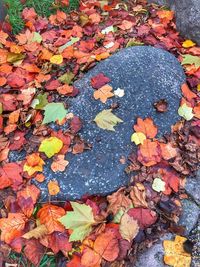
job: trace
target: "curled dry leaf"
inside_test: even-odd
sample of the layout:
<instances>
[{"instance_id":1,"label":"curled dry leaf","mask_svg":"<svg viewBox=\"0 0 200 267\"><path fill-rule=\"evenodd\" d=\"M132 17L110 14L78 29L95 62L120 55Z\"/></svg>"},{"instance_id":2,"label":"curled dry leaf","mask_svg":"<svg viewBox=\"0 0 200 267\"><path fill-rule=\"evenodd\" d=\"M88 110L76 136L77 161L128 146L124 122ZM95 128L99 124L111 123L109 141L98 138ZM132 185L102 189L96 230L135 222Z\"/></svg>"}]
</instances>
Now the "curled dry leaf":
<instances>
[{"instance_id":1,"label":"curled dry leaf","mask_svg":"<svg viewBox=\"0 0 200 267\"><path fill-rule=\"evenodd\" d=\"M32 230L28 232L22 236L23 238L28 239L34 238L39 239L48 234L48 231L45 225L43 224L42 224L38 226Z\"/></svg>"},{"instance_id":2,"label":"curled dry leaf","mask_svg":"<svg viewBox=\"0 0 200 267\"><path fill-rule=\"evenodd\" d=\"M133 202L134 207L146 207L144 208L148 207L148 204L145 198L146 198L146 194L144 185L140 183L136 183L136 185L132 187L131 186L130 196Z\"/></svg>"},{"instance_id":3,"label":"curled dry leaf","mask_svg":"<svg viewBox=\"0 0 200 267\"><path fill-rule=\"evenodd\" d=\"M122 217L121 219L120 226L119 230L121 235L123 239L128 240L130 242L135 238L139 231L139 228L137 220L133 219L132 217L127 214L129 213L125 213Z\"/></svg>"},{"instance_id":4,"label":"curled dry leaf","mask_svg":"<svg viewBox=\"0 0 200 267\"><path fill-rule=\"evenodd\" d=\"M168 109L168 104L166 100L164 99L162 99L154 103L154 105L153 105L156 110L157 111L163 113L167 111Z\"/></svg>"}]
</instances>

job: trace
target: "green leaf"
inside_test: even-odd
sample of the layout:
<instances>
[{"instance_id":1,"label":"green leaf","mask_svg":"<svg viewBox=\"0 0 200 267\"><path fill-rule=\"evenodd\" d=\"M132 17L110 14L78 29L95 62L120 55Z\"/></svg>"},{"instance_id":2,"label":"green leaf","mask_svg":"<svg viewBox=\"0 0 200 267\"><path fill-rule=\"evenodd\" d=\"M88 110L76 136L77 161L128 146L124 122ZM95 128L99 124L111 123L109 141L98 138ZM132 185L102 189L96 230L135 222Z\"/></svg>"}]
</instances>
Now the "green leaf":
<instances>
[{"instance_id":1,"label":"green leaf","mask_svg":"<svg viewBox=\"0 0 200 267\"><path fill-rule=\"evenodd\" d=\"M96 122L97 126L103 129L109 130L111 131L115 131L114 126L118 125L116 124L124 121L122 120L112 113L112 109L107 109L109 110L104 110L97 114L97 115L94 120Z\"/></svg>"},{"instance_id":2,"label":"green leaf","mask_svg":"<svg viewBox=\"0 0 200 267\"><path fill-rule=\"evenodd\" d=\"M37 32L34 32L33 35L33 37L31 41L34 42L41 43L43 39L42 40L42 36Z\"/></svg>"},{"instance_id":3,"label":"green leaf","mask_svg":"<svg viewBox=\"0 0 200 267\"><path fill-rule=\"evenodd\" d=\"M74 74L71 72L69 72L59 77L58 80L63 83L68 84L68 85L71 84L74 77Z\"/></svg>"},{"instance_id":4,"label":"green leaf","mask_svg":"<svg viewBox=\"0 0 200 267\"><path fill-rule=\"evenodd\" d=\"M55 122L57 119L60 122L64 119L68 111L65 108L63 104L64 103L48 103L43 109L45 110L44 117L42 124L46 124L51 122Z\"/></svg>"},{"instance_id":5,"label":"green leaf","mask_svg":"<svg viewBox=\"0 0 200 267\"><path fill-rule=\"evenodd\" d=\"M63 141L56 137L49 137L51 138L47 138L42 141L39 148L39 152L44 152L48 158L50 158L60 151L61 150L63 146Z\"/></svg>"},{"instance_id":6,"label":"green leaf","mask_svg":"<svg viewBox=\"0 0 200 267\"><path fill-rule=\"evenodd\" d=\"M81 39L78 37L71 37L71 40L67 42L67 43L63 45L58 48L59 53L62 53L64 49L65 49L70 46L79 41Z\"/></svg>"},{"instance_id":7,"label":"green leaf","mask_svg":"<svg viewBox=\"0 0 200 267\"><path fill-rule=\"evenodd\" d=\"M180 63L183 65L189 65L194 64L196 68L199 68L200 66L200 58L199 56L195 56L188 54L184 55L182 55L183 59L184 60Z\"/></svg>"},{"instance_id":8,"label":"green leaf","mask_svg":"<svg viewBox=\"0 0 200 267\"><path fill-rule=\"evenodd\" d=\"M193 110L192 108L187 106L185 102L183 105L179 107L178 112L179 116L183 117L184 119L188 121L192 119L194 115L192 112Z\"/></svg>"},{"instance_id":9,"label":"green leaf","mask_svg":"<svg viewBox=\"0 0 200 267\"><path fill-rule=\"evenodd\" d=\"M72 206L73 210L74 211L68 212L67 212L65 216L61 217L59 220L66 228L67 229L71 229L74 231L73 232L70 236L69 240L70 242L75 241L81 241L90 233L92 229L92 225L95 224L94 216L93 215L92 209L91 207L84 204L80 204L76 202L70 202Z\"/></svg>"},{"instance_id":10,"label":"green leaf","mask_svg":"<svg viewBox=\"0 0 200 267\"><path fill-rule=\"evenodd\" d=\"M144 43L134 40L129 40L126 46L128 48L129 47L136 46L140 46L144 45Z\"/></svg>"},{"instance_id":11,"label":"green leaf","mask_svg":"<svg viewBox=\"0 0 200 267\"><path fill-rule=\"evenodd\" d=\"M47 95L46 93L42 94L38 94L38 96L34 99L33 100L31 104L31 107L37 109L42 109L48 104Z\"/></svg>"}]
</instances>

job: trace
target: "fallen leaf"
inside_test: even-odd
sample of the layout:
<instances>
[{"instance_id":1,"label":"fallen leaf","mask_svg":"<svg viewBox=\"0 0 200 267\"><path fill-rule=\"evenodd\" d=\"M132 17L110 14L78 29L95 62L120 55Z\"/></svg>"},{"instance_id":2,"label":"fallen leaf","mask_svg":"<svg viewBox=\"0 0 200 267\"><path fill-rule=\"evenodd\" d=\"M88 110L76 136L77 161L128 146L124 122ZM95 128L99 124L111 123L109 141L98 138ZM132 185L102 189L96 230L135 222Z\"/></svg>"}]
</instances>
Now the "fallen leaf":
<instances>
[{"instance_id":1,"label":"fallen leaf","mask_svg":"<svg viewBox=\"0 0 200 267\"><path fill-rule=\"evenodd\" d=\"M128 240L130 242L135 238L139 231L139 227L137 221L131 217L126 213L122 216L120 224L120 226L119 230L121 235L123 239Z\"/></svg>"},{"instance_id":2,"label":"fallen leaf","mask_svg":"<svg viewBox=\"0 0 200 267\"><path fill-rule=\"evenodd\" d=\"M103 74L104 73L100 73L95 76L91 78L91 84L94 89L98 89L105 85L106 84L110 82L110 79Z\"/></svg>"},{"instance_id":3,"label":"fallen leaf","mask_svg":"<svg viewBox=\"0 0 200 267\"><path fill-rule=\"evenodd\" d=\"M40 171L38 172L42 172L43 170L43 165L45 164L41 157L40 157L39 153L34 153L32 154L27 156L26 161L26 162L23 167L23 171L26 171L27 172L29 176L33 175L34 173Z\"/></svg>"},{"instance_id":4,"label":"fallen leaf","mask_svg":"<svg viewBox=\"0 0 200 267\"><path fill-rule=\"evenodd\" d=\"M130 195L130 199L131 198L133 202L133 206L136 207L143 207L147 208L148 206L148 204L146 200L146 193L144 185L140 183L136 183L135 186L131 187Z\"/></svg>"},{"instance_id":5,"label":"fallen leaf","mask_svg":"<svg viewBox=\"0 0 200 267\"><path fill-rule=\"evenodd\" d=\"M190 107L186 105L188 104L184 103L183 105L179 107L178 112L179 116L183 117L184 119L188 121L192 119L194 116L193 111L192 113L193 109Z\"/></svg>"},{"instance_id":6,"label":"fallen leaf","mask_svg":"<svg viewBox=\"0 0 200 267\"><path fill-rule=\"evenodd\" d=\"M85 267L92 267L90 266L100 267L101 260L101 256L96 252L92 249L88 247L84 248L82 257L81 258L81 265Z\"/></svg>"},{"instance_id":7,"label":"fallen leaf","mask_svg":"<svg viewBox=\"0 0 200 267\"><path fill-rule=\"evenodd\" d=\"M139 146L138 155L138 161L139 161L145 166L152 166L161 161L161 156L159 143L155 141L151 141L147 139Z\"/></svg>"},{"instance_id":8,"label":"fallen leaf","mask_svg":"<svg viewBox=\"0 0 200 267\"><path fill-rule=\"evenodd\" d=\"M193 101L191 100L197 98L197 95L191 91L186 83L184 83L181 87L182 92L185 98L190 102Z\"/></svg>"},{"instance_id":9,"label":"fallen leaf","mask_svg":"<svg viewBox=\"0 0 200 267\"><path fill-rule=\"evenodd\" d=\"M200 66L200 58L199 56L195 56L188 54L184 55L182 55L183 59L181 63L183 65L190 65L194 64L195 68L197 68L197 70Z\"/></svg>"},{"instance_id":10,"label":"fallen leaf","mask_svg":"<svg viewBox=\"0 0 200 267\"><path fill-rule=\"evenodd\" d=\"M161 192L165 191L165 183L162 179L158 178L156 178L153 180L152 189L157 192Z\"/></svg>"},{"instance_id":11,"label":"fallen leaf","mask_svg":"<svg viewBox=\"0 0 200 267\"><path fill-rule=\"evenodd\" d=\"M50 58L50 62L53 64L57 64L58 65L62 63L63 61L63 56L61 55L55 55Z\"/></svg>"},{"instance_id":12,"label":"fallen leaf","mask_svg":"<svg viewBox=\"0 0 200 267\"><path fill-rule=\"evenodd\" d=\"M101 99L99 100L103 103L106 103L107 99L112 97L115 95L111 92L113 88L109 85L105 85L103 86L97 90L95 91L94 91L93 95L96 100L99 99Z\"/></svg>"},{"instance_id":13,"label":"fallen leaf","mask_svg":"<svg viewBox=\"0 0 200 267\"><path fill-rule=\"evenodd\" d=\"M125 93L123 89L118 88L118 89L114 91L114 95L121 98L122 97L126 94Z\"/></svg>"},{"instance_id":14,"label":"fallen leaf","mask_svg":"<svg viewBox=\"0 0 200 267\"><path fill-rule=\"evenodd\" d=\"M164 240L163 242L164 252L165 250L164 260L165 264L176 267L190 267L191 263L191 255L185 251L183 245L184 243L187 239L184 237L180 236L176 236L174 241L168 240Z\"/></svg>"},{"instance_id":15,"label":"fallen leaf","mask_svg":"<svg viewBox=\"0 0 200 267\"><path fill-rule=\"evenodd\" d=\"M60 191L60 189L59 185L57 181L52 181L54 180L50 181L49 180L47 187L48 185L48 191L51 196L57 195Z\"/></svg>"},{"instance_id":16,"label":"fallen leaf","mask_svg":"<svg viewBox=\"0 0 200 267\"><path fill-rule=\"evenodd\" d=\"M37 216L40 220L40 223L45 225L47 229L49 234L54 232L55 231L60 231L60 232L64 231L64 227L62 225L59 221L60 218L65 215L65 210L61 207L56 206L51 204L46 204L38 211Z\"/></svg>"},{"instance_id":17,"label":"fallen leaf","mask_svg":"<svg viewBox=\"0 0 200 267\"><path fill-rule=\"evenodd\" d=\"M157 215L149 209L141 208L132 208L128 210L128 215L132 217L135 221L136 219L138 223L140 228L143 229L144 229L155 223L157 219Z\"/></svg>"},{"instance_id":18,"label":"fallen leaf","mask_svg":"<svg viewBox=\"0 0 200 267\"><path fill-rule=\"evenodd\" d=\"M112 109L106 109L108 110L104 110L97 114L97 115L94 120L96 122L97 126L103 129L105 129L111 131L115 131L114 126L116 126L118 123L123 122L122 120L112 113Z\"/></svg>"},{"instance_id":19,"label":"fallen leaf","mask_svg":"<svg viewBox=\"0 0 200 267\"><path fill-rule=\"evenodd\" d=\"M136 145L143 144L143 143L146 138L145 134L141 132L135 132L137 133L133 133L131 136L131 141L135 143Z\"/></svg>"},{"instance_id":20,"label":"fallen leaf","mask_svg":"<svg viewBox=\"0 0 200 267\"><path fill-rule=\"evenodd\" d=\"M57 119L60 122L64 119L68 111L65 108L63 104L64 103L49 103L42 109L45 110L44 117L42 124L46 124L51 122L55 122Z\"/></svg>"},{"instance_id":21,"label":"fallen leaf","mask_svg":"<svg viewBox=\"0 0 200 267\"><path fill-rule=\"evenodd\" d=\"M22 237L26 239L30 239L32 238L39 239L48 234L48 231L45 225L43 224L42 224L38 226L32 230L23 235Z\"/></svg>"},{"instance_id":22,"label":"fallen leaf","mask_svg":"<svg viewBox=\"0 0 200 267\"><path fill-rule=\"evenodd\" d=\"M196 43L195 43L191 40L185 40L182 45L184 48L188 48L192 47L196 45Z\"/></svg>"},{"instance_id":23,"label":"fallen leaf","mask_svg":"<svg viewBox=\"0 0 200 267\"><path fill-rule=\"evenodd\" d=\"M55 159L51 165L51 169L55 172L59 171L63 172L68 165L69 163L68 161L64 159L66 157L63 155L58 155L56 159Z\"/></svg>"},{"instance_id":24,"label":"fallen leaf","mask_svg":"<svg viewBox=\"0 0 200 267\"><path fill-rule=\"evenodd\" d=\"M144 119L138 118L137 120L137 124L134 125L134 130L137 132L141 132L148 138L154 138L157 134L157 128L154 124L152 119L151 118L147 118L143 120Z\"/></svg>"},{"instance_id":25,"label":"fallen leaf","mask_svg":"<svg viewBox=\"0 0 200 267\"><path fill-rule=\"evenodd\" d=\"M61 150L63 146L63 141L56 137L51 137L44 139L41 143L39 148L39 152L44 152L48 158L50 158L60 151Z\"/></svg>"},{"instance_id":26,"label":"fallen leaf","mask_svg":"<svg viewBox=\"0 0 200 267\"><path fill-rule=\"evenodd\" d=\"M26 243L24 250L24 253L25 255L28 259L34 266L38 266L38 265L41 261L42 257L43 257L45 252L45 248L41 245L39 241L35 239L29 239L31 240L27 240Z\"/></svg>"},{"instance_id":27,"label":"fallen leaf","mask_svg":"<svg viewBox=\"0 0 200 267\"><path fill-rule=\"evenodd\" d=\"M167 111L168 109L168 104L166 100L164 99L162 99L154 103L154 105L153 105L156 110L157 111L163 113Z\"/></svg>"},{"instance_id":28,"label":"fallen leaf","mask_svg":"<svg viewBox=\"0 0 200 267\"><path fill-rule=\"evenodd\" d=\"M73 211L65 213L67 214L58 220L67 228L65 229L71 229L74 231L73 232L70 236L69 241L83 241L84 238L90 233L92 229L92 225L96 224L94 218L93 214L92 209L91 207L84 204L80 204L75 202L70 202L73 209Z\"/></svg>"}]
</instances>

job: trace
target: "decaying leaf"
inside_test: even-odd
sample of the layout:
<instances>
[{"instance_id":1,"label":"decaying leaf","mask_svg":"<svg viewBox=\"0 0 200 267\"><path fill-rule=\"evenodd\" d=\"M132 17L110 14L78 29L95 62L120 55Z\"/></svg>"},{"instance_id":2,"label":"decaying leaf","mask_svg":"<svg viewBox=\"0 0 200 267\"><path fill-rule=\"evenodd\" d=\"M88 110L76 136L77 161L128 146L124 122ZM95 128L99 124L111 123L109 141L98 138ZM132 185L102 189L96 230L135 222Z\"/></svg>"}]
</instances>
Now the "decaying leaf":
<instances>
[{"instance_id":1,"label":"decaying leaf","mask_svg":"<svg viewBox=\"0 0 200 267\"><path fill-rule=\"evenodd\" d=\"M70 236L70 241L77 241L81 240L81 241L90 233L92 229L92 225L96 224L94 218L93 214L92 209L91 207L84 204L80 204L75 202L70 202L72 206L73 210L72 212L67 212L67 214L58 220L67 228L65 229L71 229L74 231L73 232Z\"/></svg>"},{"instance_id":2,"label":"decaying leaf","mask_svg":"<svg viewBox=\"0 0 200 267\"><path fill-rule=\"evenodd\" d=\"M123 122L122 120L112 113L112 109L107 109L109 110L104 110L97 114L94 120L96 122L97 126L103 129L111 131L115 131L114 126L115 126L119 123Z\"/></svg>"},{"instance_id":3,"label":"decaying leaf","mask_svg":"<svg viewBox=\"0 0 200 267\"><path fill-rule=\"evenodd\" d=\"M136 183L135 186L131 187L130 196L132 200L134 208L135 207L143 207L147 208L148 206L148 204L146 200L146 193L144 185L140 183Z\"/></svg>"},{"instance_id":4,"label":"decaying leaf","mask_svg":"<svg viewBox=\"0 0 200 267\"><path fill-rule=\"evenodd\" d=\"M36 238L37 239L41 238L47 234L48 234L48 231L45 225L43 224L42 224L38 226L32 230L23 235L22 237L26 239Z\"/></svg>"},{"instance_id":5,"label":"decaying leaf","mask_svg":"<svg viewBox=\"0 0 200 267\"><path fill-rule=\"evenodd\" d=\"M134 219L126 213L122 216L120 224L120 226L119 230L121 235L123 238L124 239L129 241L130 242L135 238L139 231L139 228L137 220Z\"/></svg>"}]
</instances>

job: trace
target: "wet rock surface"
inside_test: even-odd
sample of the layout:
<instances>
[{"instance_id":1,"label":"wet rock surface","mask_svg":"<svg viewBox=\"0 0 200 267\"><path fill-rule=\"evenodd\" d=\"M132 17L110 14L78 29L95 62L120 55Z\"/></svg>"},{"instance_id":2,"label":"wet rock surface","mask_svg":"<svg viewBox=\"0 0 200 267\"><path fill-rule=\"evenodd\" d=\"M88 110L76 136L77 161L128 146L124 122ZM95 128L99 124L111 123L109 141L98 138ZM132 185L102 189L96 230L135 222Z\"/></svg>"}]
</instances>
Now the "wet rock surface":
<instances>
[{"instance_id":1,"label":"wet rock surface","mask_svg":"<svg viewBox=\"0 0 200 267\"><path fill-rule=\"evenodd\" d=\"M69 165L64 173L54 173L50 170L49 163L46 164L44 173L46 177L45 183L39 185L42 193L42 197L46 198L48 194L46 185L50 179L56 178L60 184L61 192L57 198L79 198L84 194L106 194L111 192L128 183L129 177L124 172L126 164L120 164L120 159L125 156L126 159L132 148L130 137L133 131L132 127L135 122L137 117L152 117L159 130L159 136L170 130L171 125L179 119L177 112L181 95L180 90L180 85L184 82L185 78L182 68L177 60L174 56L163 50L145 46L143 47L134 47L122 50L108 59L100 63L80 80L76 82L75 86L80 90L80 94L75 98L70 101L70 107L69 111L80 117L83 122L83 128L80 133L82 138L92 145L92 149L81 154L73 155L68 153L66 158L69 162ZM118 88L124 89L125 93L124 97L120 98L114 97L110 99L104 104L99 101L94 99L93 94L94 90L90 84L91 78L101 72L112 80L110 83L115 91ZM119 107L112 112L124 121L115 127L115 132L100 129L93 121L96 115L101 111L105 109L109 109L112 104L117 102ZM154 102L165 98L169 105L168 112L164 113L157 113L153 106Z\"/></svg>"}]
</instances>

